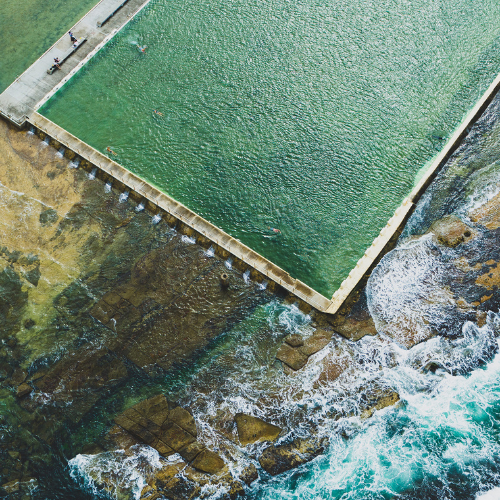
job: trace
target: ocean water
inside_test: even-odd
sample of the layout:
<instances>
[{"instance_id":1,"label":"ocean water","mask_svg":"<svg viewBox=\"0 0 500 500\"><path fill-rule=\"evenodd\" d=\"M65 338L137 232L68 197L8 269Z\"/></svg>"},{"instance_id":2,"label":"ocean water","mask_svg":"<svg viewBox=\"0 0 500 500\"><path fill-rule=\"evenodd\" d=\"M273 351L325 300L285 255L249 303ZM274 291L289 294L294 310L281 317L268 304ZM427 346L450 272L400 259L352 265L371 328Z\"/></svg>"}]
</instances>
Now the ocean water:
<instances>
[{"instance_id":1,"label":"ocean water","mask_svg":"<svg viewBox=\"0 0 500 500\"><path fill-rule=\"evenodd\" d=\"M377 338L365 338L356 343L334 341L330 348L320 352L299 376L290 381L264 360L273 352L272 344L285 333L299 332L307 335L311 320L293 307L271 302L246 319L230 333L235 342L221 346L218 360L214 354L192 378L182 403L189 404L197 420L200 439L212 446L221 438L211 428L209 419L219 411L244 411L259 415L272 412L274 423L299 421L307 408L307 423L301 423L303 433L309 424L317 435L329 437L330 444L325 454L296 469L273 478L265 476L246 491L246 498L254 500L302 499L313 500L409 499L434 500L473 500L492 490L490 498L496 498L494 489L500 487L500 358L497 336L500 332L500 315L490 313L486 325L480 328L470 322L463 325L463 338L456 340L435 338L408 351ZM138 500L149 473L161 467L157 451L142 446L130 457L119 451L73 457L68 463L71 476L92 499L102 495L96 483L104 477L110 478L116 494L125 493ZM369 420L360 418L359 406L365 385L374 380L397 391L401 398L397 406L378 411ZM335 349L340 349L357 359L357 368L320 390L313 387L321 360L329 357ZM430 357L442 365L460 363L464 375L452 375L442 368L433 373L424 373L421 368ZM341 409L352 411L353 417L336 419L327 416ZM228 370L226 362L238 358L241 363ZM203 497L217 500L219 492L215 491ZM278 389L271 398L264 393ZM471 358L471 351L482 355Z\"/></svg>"},{"instance_id":2,"label":"ocean water","mask_svg":"<svg viewBox=\"0 0 500 500\"><path fill-rule=\"evenodd\" d=\"M96 4L98 0L52 0L48 2L41 0L25 0L21 2L14 0L1 0L0 5L0 45L2 49L2 54L0 58L0 92L2 92L40 56Z\"/></svg>"},{"instance_id":3,"label":"ocean water","mask_svg":"<svg viewBox=\"0 0 500 500\"><path fill-rule=\"evenodd\" d=\"M328 297L335 291L410 190L418 173L437 153L456 126L500 70L500 2L496 0L397 1L297 0L203 1L155 0L40 111L46 116L104 153L109 146L118 154L113 158Z\"/></svg>"}]
</instances>

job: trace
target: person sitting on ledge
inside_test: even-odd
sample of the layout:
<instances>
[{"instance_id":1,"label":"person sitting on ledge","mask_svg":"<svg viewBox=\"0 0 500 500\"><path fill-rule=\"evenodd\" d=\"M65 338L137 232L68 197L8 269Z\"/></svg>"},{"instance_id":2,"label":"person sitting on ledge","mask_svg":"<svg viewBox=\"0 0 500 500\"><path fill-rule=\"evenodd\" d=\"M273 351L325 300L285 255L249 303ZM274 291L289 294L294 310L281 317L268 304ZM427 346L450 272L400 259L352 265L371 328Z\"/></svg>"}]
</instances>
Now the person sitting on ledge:
<instances>
[{"instance_id":1,"label":"person sitting on ledge","mask_svg":"<svg viewBox=\"0 0 500 500\"><path fill-rule=\"evenodd\" d=\"M61 69L59 64L60 62L59 58L57 57L55 57L54 60L54 66L58 68L59 69Z\"/></svg>"},{"instance_id":2,"label":"person sitting on ledge","mask_svg":"<svg viewBox=\"0 0 500 500\"><path fill-rule=\"evenodd\" d=\"M107 150L107 151L113 154L113 155L117 155L116 151L115 153L108 145Z\"/></svg>"}]
</instances>

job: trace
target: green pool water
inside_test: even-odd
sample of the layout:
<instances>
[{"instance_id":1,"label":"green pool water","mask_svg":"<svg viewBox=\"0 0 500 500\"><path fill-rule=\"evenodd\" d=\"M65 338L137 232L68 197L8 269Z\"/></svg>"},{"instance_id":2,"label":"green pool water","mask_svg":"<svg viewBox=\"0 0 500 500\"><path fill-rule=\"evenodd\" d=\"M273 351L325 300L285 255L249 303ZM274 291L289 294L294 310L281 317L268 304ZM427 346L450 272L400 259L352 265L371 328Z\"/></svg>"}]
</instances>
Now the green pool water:
<instances>
[{"instance_id":1,"label":"green pool water","mask_svg":"<svg viewBox=\"0 0 500 500\"><path fill-rule=\"evenodd\" d=\"M333 293L411 189L416 175L438 152L456 126L500 70L500 0L473 2L469 0L362 1L276 0L155 0L40 110L46 116L104 153L109 145L118 155L113 158L325 295ZM148 46L143 54L135 44Z\"/></svg>"},{"instance_id":2,"label":"green pool water","mask_svg":"<svg viewBox=\"0 0 500 500\"><path fill-rule=\"evenodd\" d=\"M2 92L39 57L96 4L99 0L50 0L50 2L39 0L0 0L0 45L2 49L0 59L0 92Z\"/></svg>"}]
</instances>

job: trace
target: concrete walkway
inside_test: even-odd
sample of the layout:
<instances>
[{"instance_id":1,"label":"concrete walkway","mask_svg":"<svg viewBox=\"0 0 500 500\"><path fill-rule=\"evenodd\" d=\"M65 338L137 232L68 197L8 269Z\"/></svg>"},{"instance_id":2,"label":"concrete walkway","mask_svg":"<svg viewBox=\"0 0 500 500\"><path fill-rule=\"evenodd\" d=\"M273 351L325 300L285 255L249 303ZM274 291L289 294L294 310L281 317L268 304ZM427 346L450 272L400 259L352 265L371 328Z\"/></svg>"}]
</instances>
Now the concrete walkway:
<instances>
[{"instance_id":1,"label":"concrete walkway","mask_svg":"<svg viewBox=\"0 0 500 500\"><path fill-rule=\"evenodd\" d=\"M34 111L49 98L70 78L101 48L151 0L130 0L101 28L97 28L97 23L102 21L121 4L124 0L101 0L98 4L76 23L72 30L76 38L85 37L86 41L61 67L51 75L47 74L47 69L52 66L55 57L62 58L72 45L68 34L64 35L46 52L37 60L0 95L0 115L7 119L19 127L23 126L30 115ZM51 8L49 3L46 8Z\"/></svg>"}]
</instances>

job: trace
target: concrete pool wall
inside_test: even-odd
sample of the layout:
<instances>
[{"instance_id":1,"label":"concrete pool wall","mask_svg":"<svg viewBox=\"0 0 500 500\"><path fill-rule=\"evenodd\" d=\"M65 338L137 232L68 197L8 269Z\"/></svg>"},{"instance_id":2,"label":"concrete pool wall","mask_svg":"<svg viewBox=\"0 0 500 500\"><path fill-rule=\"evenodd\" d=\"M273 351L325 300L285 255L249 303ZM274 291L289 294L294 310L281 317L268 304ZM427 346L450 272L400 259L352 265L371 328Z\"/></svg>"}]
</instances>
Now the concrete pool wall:
<instances>
[{"instance_id":1,"label":"concrete pool wall","mask_svg":"<svg viewBox=\"0 0 500 500\"><path fill-rule=\"evenodd\" d=\"M273 263L120 165L38 113L37 109L67 81L138 12L147 4L149 0L128 0L128 10L124 8L107 25L108 34L97 29L98 19L118 5L118 0L102 0L98 5L100 9L93 8L76 26L85 20L86 26L97 26L88 33L87 49L67 67L67 71L59 71L52 75L46 75L46 70L52 60L53 52L62 39L50 49L0 96L0 114L18 127L23 127L30 124L43 139L47 138L54 147L66 147L65 153L69 158L80 157L83 169L97 169L97 175L106 181L112 180L114 187L122 191L130 191L130 197L137 201L144 200L146 208L155 214L159 213L165 221L187 235L195 237L199 244L207 248L212 246L217 254L224 258L232 258L234 266L244 271L250 270L252 278L258 281L267 281L271 290L285 291L291 300L296 300L306 310L312 308L331 315L342 312L342 307L363 286L371 271L379 261L394 245L415 205L439 170L458 147L473 123L478 119L500 87L500 74L494 81L455 131L439 154L360 259L330 300L314 290ZM29 89L28 81L36 86Z\"/></svg>"}]
</instances>

